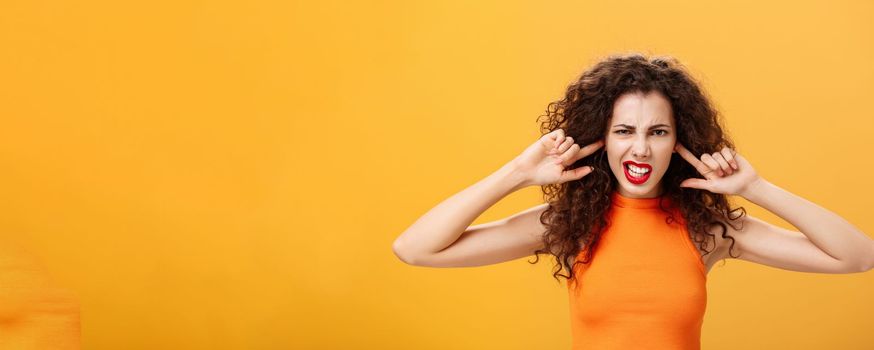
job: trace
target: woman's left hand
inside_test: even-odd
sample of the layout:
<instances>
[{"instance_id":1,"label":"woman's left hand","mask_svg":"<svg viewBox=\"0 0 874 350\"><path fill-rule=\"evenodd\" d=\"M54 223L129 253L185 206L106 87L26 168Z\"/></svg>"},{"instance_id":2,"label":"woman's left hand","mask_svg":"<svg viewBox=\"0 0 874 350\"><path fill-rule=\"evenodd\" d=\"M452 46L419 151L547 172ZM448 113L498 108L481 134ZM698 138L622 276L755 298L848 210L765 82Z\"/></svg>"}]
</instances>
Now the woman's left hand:
<instances>
[{"instance_id":1,"label":"woman's left hand","mask_svg":"<svg viewBox=\"0 0 874 350\"><path fill-rule=\"evenodd\" d=\"M752 189L754 184L762 180L748 161L734 150L727 147L718 152L710 154L703 154L700 159L695 156L678 141L674 149L697 170L706 179L692 178L683 181L679 186L707 190L711 192L729 195L739 195L747 197L746 193Z\"/></svg>"}]
</instances>

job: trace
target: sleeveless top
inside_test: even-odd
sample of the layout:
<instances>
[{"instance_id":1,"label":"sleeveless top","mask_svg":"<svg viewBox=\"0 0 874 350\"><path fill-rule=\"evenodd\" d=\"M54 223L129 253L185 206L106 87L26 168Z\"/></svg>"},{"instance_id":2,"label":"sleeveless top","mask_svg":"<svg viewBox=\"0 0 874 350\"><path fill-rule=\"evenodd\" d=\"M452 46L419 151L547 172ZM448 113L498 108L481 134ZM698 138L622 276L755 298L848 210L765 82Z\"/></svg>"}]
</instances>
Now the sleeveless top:
<instances>
[{"instance_id":1,"label":"sleeveless top","mask_svg":"<svg viewBox=\"0 0 874 350\"><path fill-rule=\"evenodd\" d=\"M686 229L681 215L665 196L661 205L673 213L674 219L669 225L666 221L668 213L659 208L659 198L631 198L623 196L614 191L611 196L612 201L607 219L608 223L589 263L576 265L575 277L580 283L579 288L570 279L568 287L573 350L589 349L700 349L700 336L706 305L706 268ZM586 257L582 249L576 260L581 261Z\"/></svg>"}]
</instances>

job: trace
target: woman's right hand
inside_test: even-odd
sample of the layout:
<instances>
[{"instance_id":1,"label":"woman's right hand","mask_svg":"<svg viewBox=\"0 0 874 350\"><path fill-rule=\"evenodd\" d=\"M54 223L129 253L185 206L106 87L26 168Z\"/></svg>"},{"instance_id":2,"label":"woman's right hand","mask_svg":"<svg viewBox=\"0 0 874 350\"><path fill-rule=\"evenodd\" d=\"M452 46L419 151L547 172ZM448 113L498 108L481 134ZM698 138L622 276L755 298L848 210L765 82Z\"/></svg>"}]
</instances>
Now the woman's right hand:
<instances>
[{"instance_id":1,"label":"woman's right hand","mask_svg":"<svg viewBox=\"0 0 874 350\"><path fill-rule=\"evenodd\" d=\"M516 170L524 176L527 185L540 186L550 184L558 184L573 180L577 180L591 173L593 170L589 165L570 170L565 170L566 167L571 165L578 160L590 155L603 146L604 140L599 140L582 148L569 137L564 135L564 130L559 128L543 136L527 148L513 160Z\"/></svg>"}]
</instances>

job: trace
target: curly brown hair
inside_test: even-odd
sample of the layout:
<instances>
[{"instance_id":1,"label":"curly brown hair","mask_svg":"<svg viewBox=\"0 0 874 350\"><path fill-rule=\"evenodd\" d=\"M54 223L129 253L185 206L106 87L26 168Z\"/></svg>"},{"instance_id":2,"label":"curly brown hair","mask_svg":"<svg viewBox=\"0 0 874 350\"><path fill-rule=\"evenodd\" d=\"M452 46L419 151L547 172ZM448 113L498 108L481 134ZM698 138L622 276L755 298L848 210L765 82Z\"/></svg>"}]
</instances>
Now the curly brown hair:
<instances>
[{"instance_id":1,"label":"curly brown hair","mask_svg":"<svg viewBox=\"0 0 874 350\"><path fill-rule=\"evenodd\" d=\"M596 64L582 74L577 81L569 85L563 99L549 103L541 125L541 133L546 134L560 128L578 144L586 145L605 138L616 99L624 93L659 91L670 101L677 131L677 141L694 154L715 153L724 147L735 148L733 143L720 125L719 114L703 90L678 60L670 56L647 57L639 52L609 56ZM608 226L607 213L611 206L611 195L619 183L610 170L605 151L601 148L591 155L579 160L566 169L572 169L583 166L592 166L594 171L579 180L541 186L545 201L551 205L539 216L546 229L543 239L544 247L535 251L536 260L529 263L536 264L541 253L555 256L553 278L560 276L573 281L575 265L589 263L603 231ZM663 178L660 208L668 214L666 221L678 220L685 224L691 238L708 254L712 252L706 249L707 236L711 236L715 248L715 236L707 229L717 224L722 230L721 236L732 240L729 255L735 239L728 235L725 223L740 219L747 211L742 207L732 209L725 195L697 189L680 187L682 180L699 176L697 170L677 153L673 153L669 166ZM665 197L683 217L677 219L671 215L672 210L665 208ZM583 246L586 250L584 260L571 263L579 254ZM567 268L568 274L560 274Z\"/></svg>"}]
</instances>

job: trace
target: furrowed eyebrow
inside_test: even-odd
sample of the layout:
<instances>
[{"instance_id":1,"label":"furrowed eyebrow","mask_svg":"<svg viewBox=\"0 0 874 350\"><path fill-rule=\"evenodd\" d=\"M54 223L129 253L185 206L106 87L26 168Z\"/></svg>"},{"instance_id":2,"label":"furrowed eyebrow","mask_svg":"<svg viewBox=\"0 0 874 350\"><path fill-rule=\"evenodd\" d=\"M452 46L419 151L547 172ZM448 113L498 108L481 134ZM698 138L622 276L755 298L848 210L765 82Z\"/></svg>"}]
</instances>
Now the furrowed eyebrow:
<instances>
[{"instance_id":1,"label":"furrowed eyebrow","mask_svg":"<svg viewBox=\"0 0 874 350\"><path fill-rule=\"evenodd\" d=\"M629 125L625 124L618 124L613 126L616 127L624 127L630 129L636 129L636 127L634 126ZM670 128L670 125L664 124L659 124L648 127L650 130L653 129L660 127L666 127Z\"/></svg>"}]
</instances>

